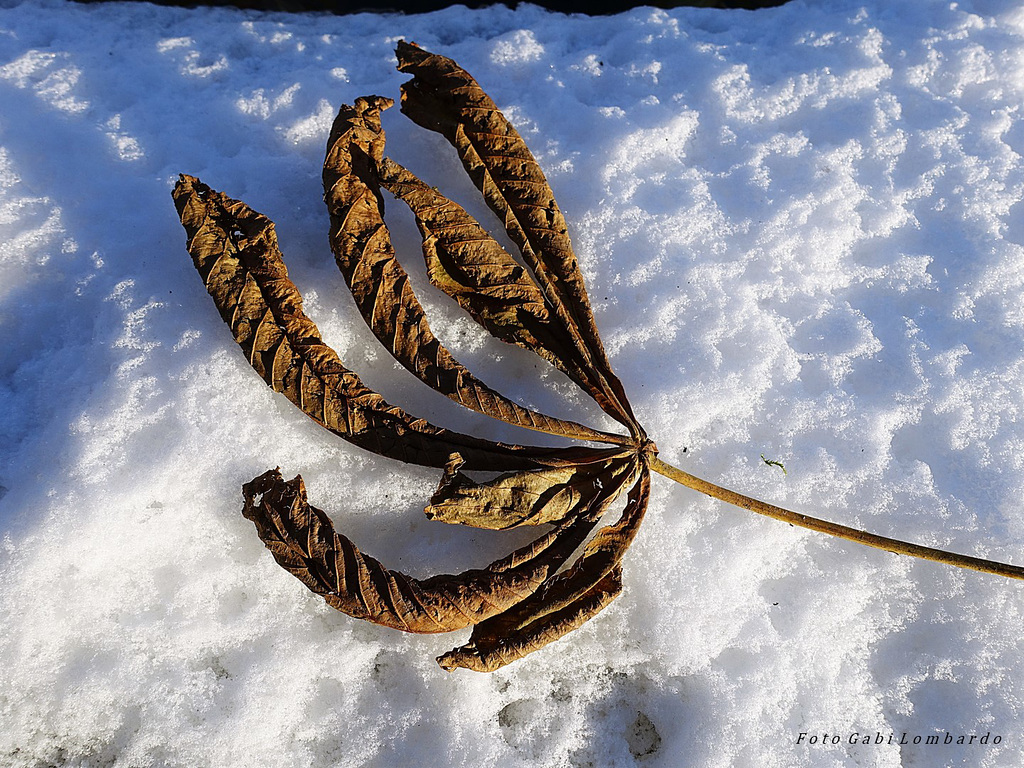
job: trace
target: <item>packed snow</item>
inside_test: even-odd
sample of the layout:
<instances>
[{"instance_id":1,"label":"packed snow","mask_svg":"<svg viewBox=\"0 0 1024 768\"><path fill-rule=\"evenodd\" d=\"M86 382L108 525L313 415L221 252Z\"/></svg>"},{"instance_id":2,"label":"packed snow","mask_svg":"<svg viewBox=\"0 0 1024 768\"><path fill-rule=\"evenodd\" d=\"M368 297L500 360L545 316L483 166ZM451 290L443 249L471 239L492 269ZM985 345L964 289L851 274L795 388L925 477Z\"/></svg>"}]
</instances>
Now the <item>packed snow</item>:
<instances>
[{"instance_id":1,"label":"packed snow","mask_svg":"<svg viewBox=\"0 0 1024 768\"><path fill-rule=\"evenodd\" d=\"M1024 588L1019 583L870 550L733 509L657 477L647 519L625 562L625 592L594 621L545 649L490 675L441 671L433 659L469 636L410 636L337 614L275 563L241 513L240 485L273 466L305 478L312 501L369 554L416 577L482 566L530 539L531 533L477 531L428 521L421 511L440 473L369 455L325 431L263 384L238 350L191 264L169 193L179 173L190 173L274 219L291 274L326 339L371 387L431 422L505 440L540 440L452 405L401 370L364 327L330 256L319 172L335 109L369 93L398 98L393 46L401 38L454 58L481 82L532 146L568 219L604 342L637 412L668 462L756 497L873 532L1006 562L1024 563L1024 11L1017 0L802 0L758 12L643 8L604 18L559 15L535 7L343 16L0 0L0 766L561 766L772 767L1014 766L1024 764ZM491 340L425 280L415 224L402 205L388 202L393 237L440 338L483 380L529 405L606 429L614 426L574 387L539 359ZM498 229L443 138L416 127L395 108L384 114L389 153Z\"/></svg>"}]
</instances>

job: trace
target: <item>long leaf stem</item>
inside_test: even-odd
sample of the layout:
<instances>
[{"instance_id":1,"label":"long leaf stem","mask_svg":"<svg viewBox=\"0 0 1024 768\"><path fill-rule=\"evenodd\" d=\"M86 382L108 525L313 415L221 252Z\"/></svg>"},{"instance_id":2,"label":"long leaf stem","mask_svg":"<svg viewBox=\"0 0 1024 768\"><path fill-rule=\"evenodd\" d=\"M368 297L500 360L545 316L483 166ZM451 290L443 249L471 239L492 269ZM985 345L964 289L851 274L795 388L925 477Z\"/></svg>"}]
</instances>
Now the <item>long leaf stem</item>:
<instances>
[{"instance_id":1,"label":"long leaf stem","mask_svg":"<svg viewBox=\"0 0 1024 768\"><path fill-rule=\"evenodd\" d=\"M664 462L655 455L648 459L651 469L691 489L750 511L795 525L875 548L959 567L1016 579L1024 579L1024 568L994 561L954 553L892 539L794 512L747 496L709 482Z\"/></svg>"}]
</instances>

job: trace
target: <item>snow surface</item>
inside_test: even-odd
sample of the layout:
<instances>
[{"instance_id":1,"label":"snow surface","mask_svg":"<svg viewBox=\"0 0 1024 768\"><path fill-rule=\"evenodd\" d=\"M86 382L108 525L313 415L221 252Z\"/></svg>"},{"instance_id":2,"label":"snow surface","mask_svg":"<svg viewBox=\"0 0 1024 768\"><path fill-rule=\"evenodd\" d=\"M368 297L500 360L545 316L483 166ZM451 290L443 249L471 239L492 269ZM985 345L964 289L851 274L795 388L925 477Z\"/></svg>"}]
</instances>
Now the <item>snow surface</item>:
<instances>
[{"instance_id":1,"label":"snow surface","mask_svg":"<svg viewBox=\"0 0 1024 768\"><path fill-rule=\"evenodd\" d=\"M533 7L343 17L4 0L0 5L0 758L2 766L1018 766L1024 763L1024 593L1019 583L871 551L727 507L656 477L650 513L626 561L624 594L594 621L548 648L494 674L443 673L432 660L468 635L413 637L336 614L275 564L241 513L240 485L270 467L305 476L311 499L366 551L417 577L484 565L531 534L482 532L426 521L421 509L439 474L372 456L327 433L262 384L241 355L191 266L169 194L179 171L193 174L272 217L308 311L347 363L391 400L437 423L511 440L524 435L459 409L400 371L364 328L330 258L319 173L327 131L338 104L372 93L398 97L393 44L402 37L454 58L476 75L532 145L567 215L606 345L637 411L670 463L776 503L876 532L1005 561L1024 562L1024 109L1024 11L1017 0L801 0L762 12L640 9L605 19L562 16ZM482 379L536 407L610 426L585 397L530 355L490 341L424 281L413 221L397 203L387 215L438 334ZM393 110L384 116L391 155L484 217L485 211L449 147ZM991 735L987 745L898 746L901 735ZM849 744L853 734L895 736L893 744ZM806 743L824 731L842 743Z\"/></svg>"}]
</instances>

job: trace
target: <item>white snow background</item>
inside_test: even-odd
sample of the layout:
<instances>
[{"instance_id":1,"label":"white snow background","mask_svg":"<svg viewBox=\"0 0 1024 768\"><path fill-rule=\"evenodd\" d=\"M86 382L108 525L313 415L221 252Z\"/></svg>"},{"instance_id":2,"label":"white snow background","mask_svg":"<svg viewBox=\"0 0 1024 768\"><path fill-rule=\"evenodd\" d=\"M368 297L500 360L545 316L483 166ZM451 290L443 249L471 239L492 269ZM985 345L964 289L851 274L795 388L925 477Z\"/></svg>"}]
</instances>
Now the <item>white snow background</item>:
<instances>
[{"instance_id":1,"label":"white snow background","mask_svg":"<svg viewBox=\"0 0 1024 768\"><path fill-rule=\"evenodd\" d=\"M311 502L331 513L339 529L387 565L421 577L484 565L532 536L444 526L421 513L440 473L372 456L329 434L264 385L245 361L191 265L169 191L183 171L271 216L307 310L346 363L389 399L436 423L503 439L542 439L462 411L400 370L364 327L330 256L319 169L336 106L365 94L399 95L392 47L402 37L454 58L475 76L525 135L565 210L611 361L667 461L760 498L874 532L999 560L1024 563L1024 12L1017 1L799 0L771 11L637 10L606 18L563 16L532 7L348 16L0 1L0 652L0 763L4 766L1018 766L1024 763L1024 590L1020 583L869 550L727 507L655 476L651 510L625 562L625 592L601 615L559 642L491 675L441 671L432 659L468 636L410 636L336 614L275 563L241 513L240 485L271 467L306 478ZM438 335L485 381L539 408L611 427L576 389L532 355L491 341L425 281L414 223L402 204L388 204L389 225ZM384 115L390 153L498 230L444 139L415 126L394 108ZM990 735L988 745L897 745L902 736ZM799 744L800 733L840 735L839 744ZM856 732L888 743L850 745Z\"/></svg>"}]
</instances>

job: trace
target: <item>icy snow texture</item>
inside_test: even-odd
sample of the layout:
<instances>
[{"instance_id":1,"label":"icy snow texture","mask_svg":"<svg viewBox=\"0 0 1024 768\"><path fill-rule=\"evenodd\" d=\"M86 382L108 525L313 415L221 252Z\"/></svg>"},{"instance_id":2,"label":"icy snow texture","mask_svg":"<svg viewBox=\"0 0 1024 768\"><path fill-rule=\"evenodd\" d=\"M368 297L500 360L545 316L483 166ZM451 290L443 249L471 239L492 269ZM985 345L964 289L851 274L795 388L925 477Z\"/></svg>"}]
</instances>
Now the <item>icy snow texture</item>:
<instances>
[{"instance_id":1,"label":"icy snow texture","mask_svg":"<svg viewBox=\"0 0 1024 768\"><path fill-rule=\"evenodd\" d=\"M564 17L533 8L343 17L6 0L0 18L0 765L81 766L1010 766L1024 764L1022 585L892 556L750 516L657 479L650 514L626 562L624 594L597 619L559 643L493 675L441 672L431 659L466 637L412 637L333 613L274 563L240 512L240 485L270 467L305 475L310 494L363 549L416 576L485 564L529 535L477 532L426 521L421 509L438 473L370 456L326 433L265 387L244 361L192 268L168 193L178 172L191 173L272 217L308 310L346 362L391 399L436 422L514 440L522 434L460 411L404 374L364 330L328 253L319 174L326 134L337 105L365 94L398 95L392 47L402 37L453 57L480 79L535 150L568 217L611 359L666 459L759 497L873 531L1007 561L1024 560L1024 207L1024 14L1017 1L806 0L758 13L641 9L610 18ZM394 236L440 334L483 379L540 407L609 426L572 387L531 356L489 341L424 283L414 224L398 204L388 206ZM385 116L391 154L482 216L486 213L444 141L415 127L394 109ZM849 745L850 733L902 734L999 734L999 746ZM802 732L841 734L840 745L796 744Z\"/></svg>"}]
</instances>

